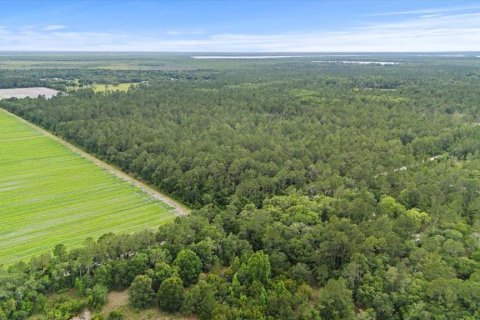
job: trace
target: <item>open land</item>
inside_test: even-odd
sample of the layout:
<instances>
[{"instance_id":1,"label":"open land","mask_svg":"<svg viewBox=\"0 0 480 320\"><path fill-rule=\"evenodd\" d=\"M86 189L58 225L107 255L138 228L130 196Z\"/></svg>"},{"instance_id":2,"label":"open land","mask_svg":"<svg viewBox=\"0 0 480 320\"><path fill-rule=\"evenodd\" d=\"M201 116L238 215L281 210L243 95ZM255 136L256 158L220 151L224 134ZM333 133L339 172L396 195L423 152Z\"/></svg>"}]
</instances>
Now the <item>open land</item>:
<instances>
[{"instance_id":1,"label":"open land","mask_svg":"<svg viewBox=\"0 0 480 320\"><path fill-rule=\"evenodd\" d=\"M50 98L58 94L60 91L49 88L41 87L31 87L27 88L14 88L0 89L0 99L17 98L25 98L27 97L36 98L39 96L45 96L46 98Z\"/></svg>"},{"instance_id":2,"label":"open land","mask_svg":"<svg viewBox=\"0 0 480 320\"><path fill-rule=\"evenodd\" d=\"M154 228L173 219L173 208L153 197L141 188L120 178L58 142L35 128L2 111L0 117L0 213L2 221L0 225L0 263L9 264L51 249L55 244L62 243L71 246L80 245L86 237L97 237L108 232L131 232L144 229Z\"/></svg>"}]
</instances>

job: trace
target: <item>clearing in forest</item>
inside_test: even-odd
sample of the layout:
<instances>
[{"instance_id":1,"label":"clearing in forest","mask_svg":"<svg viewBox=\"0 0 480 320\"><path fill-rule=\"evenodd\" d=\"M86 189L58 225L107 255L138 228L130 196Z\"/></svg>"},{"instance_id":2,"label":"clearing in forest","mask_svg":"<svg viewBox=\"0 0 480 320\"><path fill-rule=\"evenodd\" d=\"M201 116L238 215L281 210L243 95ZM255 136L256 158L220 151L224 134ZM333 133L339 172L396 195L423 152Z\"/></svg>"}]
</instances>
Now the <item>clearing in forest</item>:
<instances>
[{"instance_id":1,"label":"clearing in forest","mask_svg":"<svg viewBox=\"0 0 480 320\"><path fill-rule=\"evenodd\" d=\"M75 91L77 90L90 88L91 89L96 93L103 93L120 92L124 92L128 91L131 87L136 87L143 83L148 83L146 82L133 82L113 84L101 84L97 83L89 85L81 85L77 83L75 86L69 86L67 91Z\"/></svg>"},{"instance_id":2,"label":"clearing in forest","mask_svg":"<svg viewBox=\"0 0 480 320\"><path fill-rule=\"evenodd\" d=\"M128 91L128 90L131 86L135 86L139 84L137 83L120 83L118 84L94 84L91 86L95 93L96 92L103 92L122 91Z\"/></svg>"},{"instance_id":3,"label":"clearing in forest","mask_svg":"<svg viewBox=\"0 0 480 320\"><path fill-rule=\"evenodd\" d=\"M46 98L50 98L58 94L60 91L49 88L43 87L29 87L25 88L14 88L0 89L0 99L19 98L19 99L28 97L35 98L39 96L45 96Z\"/></svg>"},{"instance_id":4,"label":"clearing in forest","mask_svg":"<svg viewBox=\"0 0 480 320\"><path fill-rule=\"evenodd\" d=\"M118 176L110 170L102 167L33 126L0 109L0 264L10 264L52 249L55 244L62 243L70 247L79 245L88 237L95 238L107 232L130 232L157 227L162 224L173 219L175 215L172 207L152 196L151 192Z\"/></svg>"}]
</instances>

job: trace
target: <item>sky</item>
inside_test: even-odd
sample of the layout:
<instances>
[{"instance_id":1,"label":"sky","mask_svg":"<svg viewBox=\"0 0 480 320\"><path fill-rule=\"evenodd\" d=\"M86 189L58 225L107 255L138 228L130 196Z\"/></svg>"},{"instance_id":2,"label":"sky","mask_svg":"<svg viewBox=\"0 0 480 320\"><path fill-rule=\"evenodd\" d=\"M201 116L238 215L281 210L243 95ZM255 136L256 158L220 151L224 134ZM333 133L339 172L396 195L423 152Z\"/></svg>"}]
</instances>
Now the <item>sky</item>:
<instances>
[{"instance_id":1,"label":"sky","mask_svg":"<svg viewBox=\"0 0 480 320\"><path fill-rule=\"evenodd\" d=\"M0 0L0 51L155 51L178 52L429 52L480 51L480 1L436 1L430 0L404 1L400 0L346 1L299 0L295 1L271 0L188 0L166 1L156 0L132 1L56 0L16 1Z\"/></svg>"}]
</instances>

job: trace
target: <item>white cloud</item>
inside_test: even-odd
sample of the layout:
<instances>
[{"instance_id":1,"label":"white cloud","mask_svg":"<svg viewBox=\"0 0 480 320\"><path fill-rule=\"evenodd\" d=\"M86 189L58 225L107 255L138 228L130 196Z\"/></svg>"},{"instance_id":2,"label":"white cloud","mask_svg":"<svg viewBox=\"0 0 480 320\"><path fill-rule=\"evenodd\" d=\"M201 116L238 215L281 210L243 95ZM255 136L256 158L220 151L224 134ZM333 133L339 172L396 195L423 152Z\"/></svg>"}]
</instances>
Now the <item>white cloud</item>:
<instances>
[{"instance_id":1,"label":"white cloud","mask_svg":"<svg viewBox=\"0 0 480 320\"><path fill-rule=\"evenodd\" d=\"M164 33L168 35L174 36L182 34L180 31L176 30L169 30Z\"/></svg>"},{"instance_id":2,"label":"white cloud","mask_svg":"<svg viewBox=\"0 0 480 320\"><path fill-rule=\"evenodd\" d=\"M438 8L424 9L412 10L398 11L382 13L373 14L373 16L385 16L408 15L431 15L436 14L451 13L463 11L480 9L480 5L472 5L468 6L464 6L448 7Z\"/></svg>"},{"instance_id":3,"label":"white cloud","mask_svg":"<svg viewBox=\"0 0 480 320\"><path fill-rule=\"evenodd\" d=\"M165 31L165 34L172 36L177 36L194 35L205 35L206 33L205 31L198 29L194 29L192 30L169 30Z\"/></svg>"},{"instance_id":4,"label":"white cloud","mask_svg":"<svg viewBox=\"0 0 480 320\"><path fill-rule=\"evenodd\" d=\"M431 18L441 16L444 14L428 14L420 16L422 18Z\"/></svg>"},{"instance_id":5,"label":"white cloud","mask_svg":"<svg viewBox=\"0 0 480 320\"><path fill-rule=\"evenodd\" d=\"M7 28L0 29L0 50L101 51L166 51L243 52L251 51L260 52L353 52L370 51L387 52L480 51L480 13L470 13L417 17L395 22L369 24L361 27L336 31L322 31L306 33L248 34L221 33L209 35L170 34L164 37L146 37L125 33L79 32L58 29L44 32L33 29L12 30Z\"/></svg>"},{"instance_id":6,"label":"white cloud","mask_svg":"<svg viewBox=\"0 0 480 320\"><path fill-rule=\"evenodd\" d=\"M42 30L47 31L54 31L64 29L68 27L61 25L48 25L43 28L42 29Z\"/></svg>"}]
</instances>

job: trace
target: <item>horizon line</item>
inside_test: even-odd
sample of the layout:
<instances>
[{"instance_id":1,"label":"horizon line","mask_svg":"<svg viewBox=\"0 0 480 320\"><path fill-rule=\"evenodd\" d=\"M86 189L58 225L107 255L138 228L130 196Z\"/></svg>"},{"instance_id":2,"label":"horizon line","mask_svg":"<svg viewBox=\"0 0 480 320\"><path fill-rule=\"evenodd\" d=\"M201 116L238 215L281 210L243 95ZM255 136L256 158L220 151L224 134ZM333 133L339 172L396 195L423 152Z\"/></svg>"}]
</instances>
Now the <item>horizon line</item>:
<instances>
[{"instance_id":1,"label":"horizon line","mask_svg":"<svg viewBox=\"0 0 480 320\"><path fill-rule=\"evenodd\" d=\"M174 51L142 50L0 50L0 53L164 53L187 54L313 54L336 53L344 54L347 53L364 53L362 54L371 53L480 53L480 50L464 50L460 51L456 50L448 51Z\"/></svg>"}]
</instances>

